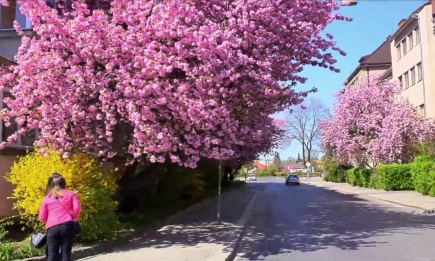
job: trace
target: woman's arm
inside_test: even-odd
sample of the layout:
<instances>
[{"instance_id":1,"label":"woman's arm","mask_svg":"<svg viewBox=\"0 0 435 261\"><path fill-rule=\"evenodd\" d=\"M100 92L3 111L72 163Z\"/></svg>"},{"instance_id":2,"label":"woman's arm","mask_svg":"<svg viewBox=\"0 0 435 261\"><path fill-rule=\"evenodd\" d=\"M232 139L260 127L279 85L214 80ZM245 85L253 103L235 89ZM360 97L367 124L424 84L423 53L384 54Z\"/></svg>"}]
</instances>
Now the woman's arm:
<instances>
[{"instance_id":1,"label":"woman's arm","mask_svg":"<svg viewBox=\"0 0 435 261\"><path fill-rule=\"evenodd\" d=\"M48 211L47 206L44 198L44 201L42 203L39 214L39 219L43 222L47 222L48 215Z\"/></svg>"},{"instance_id":2,"label":"woman's arm","mask_svg":"<svg viewBox=\"0 0 435 261\"><path fill-rule=\"evenodd\" d=\"M79 201L76 194L73 194L72 197L73 216L74 220L78 220L80 214L82 209Z\"/></svg>"}]
</instances>

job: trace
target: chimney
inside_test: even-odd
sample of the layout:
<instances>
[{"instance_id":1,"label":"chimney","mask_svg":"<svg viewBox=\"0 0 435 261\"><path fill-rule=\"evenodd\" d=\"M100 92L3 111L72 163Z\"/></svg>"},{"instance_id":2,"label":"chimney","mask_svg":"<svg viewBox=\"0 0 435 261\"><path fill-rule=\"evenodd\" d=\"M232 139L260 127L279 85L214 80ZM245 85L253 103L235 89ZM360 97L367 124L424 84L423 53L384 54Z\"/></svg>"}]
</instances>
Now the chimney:
<instances>
[{"instance_id":1,"label":"chimney","mask_svg":"<svg viewBox=\"0 0 435 261\"><path fill-rule=\"evenodd\" d=\"M398 24L399 29L400 28L406 23L406 19L402 19Z\"/></svg>"}]
</instances>

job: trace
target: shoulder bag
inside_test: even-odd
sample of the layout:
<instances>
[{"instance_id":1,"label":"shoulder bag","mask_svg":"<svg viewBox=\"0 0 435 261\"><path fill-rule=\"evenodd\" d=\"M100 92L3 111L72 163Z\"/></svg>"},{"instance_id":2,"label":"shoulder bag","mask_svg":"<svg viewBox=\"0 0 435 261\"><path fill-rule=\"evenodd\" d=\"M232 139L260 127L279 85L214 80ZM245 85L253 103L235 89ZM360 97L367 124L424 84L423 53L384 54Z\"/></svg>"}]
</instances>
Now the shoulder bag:
<instances>
[{"instance_id":1,"label":"shoulder bag","mask_svg":"<svg viewBox=\"0 0 435 261\"><path fill-rule=\"evenodd\" d=\"M71 217L73 221L74 225L74 231L76 236L81 234L82 230L80 223L77 221L75 221L73 216L65 207L59 200L58 198L57 200L62 206L65 210Z\"/></svg>"},{"instance_id":2,"label":"shoulder bag","mask_svg":"<svg viewBox=\"0 0 435 261\"><path fill-rule=\"evenodd\" d=\"M39 249L43 248L46 244L46 233L36 233L32 235L30 240L30 244L33 248L38 249Z\"/></svg>"}]
</instances>

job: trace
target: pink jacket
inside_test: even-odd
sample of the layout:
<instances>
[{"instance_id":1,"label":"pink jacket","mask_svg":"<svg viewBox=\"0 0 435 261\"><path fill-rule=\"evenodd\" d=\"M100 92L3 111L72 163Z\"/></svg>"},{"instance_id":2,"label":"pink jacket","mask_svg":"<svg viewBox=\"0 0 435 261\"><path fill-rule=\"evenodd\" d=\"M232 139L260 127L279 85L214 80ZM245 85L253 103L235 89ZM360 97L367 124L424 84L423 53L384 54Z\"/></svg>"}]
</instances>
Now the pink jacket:
<instances>
[{"instance_id":1,"label":"pink jacket","mask_svg":"<svg viewBox=\"0 0 435 261\"><path fill-rule=\"evenodd\" d=\"M39 218L42 221L46 223L46 229L65 223L72 221L77 221L79 217L80 213L82 209L76 194L72 192L67 190L61 191L62 195L58 200L55 198L47 195L44 199L40 209Z\"/></svg>"}]
</instances>

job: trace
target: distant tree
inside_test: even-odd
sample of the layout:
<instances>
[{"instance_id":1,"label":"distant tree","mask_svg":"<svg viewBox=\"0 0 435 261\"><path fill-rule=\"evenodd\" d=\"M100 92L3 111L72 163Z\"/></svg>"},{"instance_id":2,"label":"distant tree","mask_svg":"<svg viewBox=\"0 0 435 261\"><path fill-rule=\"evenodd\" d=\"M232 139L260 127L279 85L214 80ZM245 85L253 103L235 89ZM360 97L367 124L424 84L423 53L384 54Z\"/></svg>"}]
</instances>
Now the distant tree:
<instances>
[{"instance_id":1,"label":"distant tree","mask_svg":"<svg viewBox=\"0 0 435 261\"><path fill-rule=\"evenodd\" d=\"M269 166L268 169L268 174L272 176L275 176L278 171L277 167L273 164Z\"/></svg>"},{"instance_id":2,"label":"distant tree","mask_svg":"<svg viewBox=\"0 0 435 261\"><path fill-rule=\"evenodd\" d=\"M279 171L280 170L282 169L282 163L278 152L276 152L274 157L274 161L273 163Z\"/></svg>"},{"instance_id":3,"label":"distant tree","mask_svg":"<svg viewBox=\"0 0 435 261\"><path fill-rule=\"evenodd\" d=\"M289 110L286 120L287 122L286 127L287 135L292 141L297 140L302 146L302 163L304 164L311 161L313 152L320 144L321 136L320 122L324 121L331 117L329 111L320 100L313 98L305 100L302 106Z\"/></svg>"}]
</instances>

